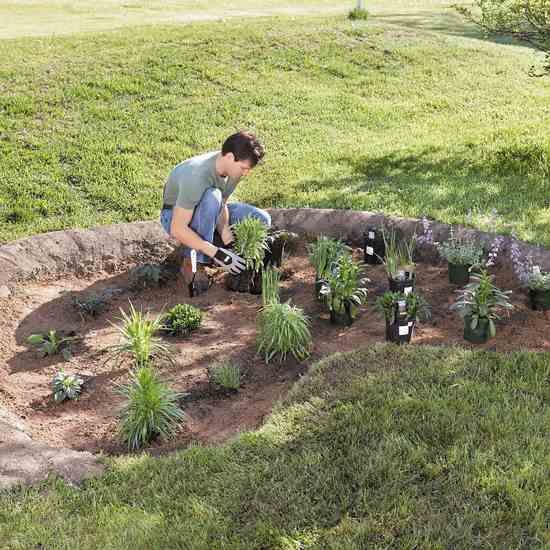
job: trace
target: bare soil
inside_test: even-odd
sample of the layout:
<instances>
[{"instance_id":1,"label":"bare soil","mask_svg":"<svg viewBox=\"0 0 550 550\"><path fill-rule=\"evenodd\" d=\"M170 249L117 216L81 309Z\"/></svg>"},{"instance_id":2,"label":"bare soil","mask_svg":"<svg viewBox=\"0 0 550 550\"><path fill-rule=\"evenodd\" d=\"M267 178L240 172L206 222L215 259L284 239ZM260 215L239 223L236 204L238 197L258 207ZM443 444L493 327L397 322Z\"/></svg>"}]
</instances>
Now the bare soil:
<instances>
[{"instance_id":1,"label":"bare soil","mask_svg":"<svg viewBox=\"0 0 550 550\"><path fill-rule=\"evenodd\" d=\"M127 309L129 298L135 306L156 314L178 303L192 303L206 312L202 327L186 338L166 338L176 349L175 366L161 366L162 375L176 391L190 394L184 404L188 419L173 441L154 442L148 451L158 453L188 446L191 441L214 443L223 441L241 431L258 427L277 401L285 395L293 383L317 360L334 352L350 350L384 340L385 325L372 306L376 298L387 289L387 280L383 266L366 266L365 273L371 279L369 301L352 327L331 326L327 313L314 297L314 274L302 245L296 256L286 260L281 294L283 300L290 298L311 317L314 341L311 358L300 364L290 357L283 363L266 363L255 353L256 319L262 297L226 291L218 274L215 286L205 295L190 299L181 280L173 280L162 286L135 293L128 290L129 274L98 273L88 278L67 277L59 280L39 281L20 286L14 296L0 301L0 403L25 420L33 438L53 446L113 454L126 452L117 435L117 414L123 400L115 391L116 385L128 380L130 364L115 365L106 359L105 349L119 341L117 330L110 322L117 322L120 308ZM463 323L456 313L449 311L456 288L448 283L446 266L419 264L417 274L417 289L432 304L433 320L418 326L412 345L458 345L473 347L462 339ZM499 270L495 280L502 289L513 289L514 312L498 324L497 337L480 347L502 352L524 349L550 352L549 320L542 313L529 310L526 297L509 271ZM29 334L50 330L76 331L82 338L73 348L74 357L68 363L59 356L42 358L26 341ZM238 362L244 374L244 384L237 394L213 394L208 386L207 367L222 358ZM85 390L79 400L55 404L51 392L51 380L59 369L80 374L85 378ZM73 295L83 296L106 289L126 289L112 298L109 308L96 319L83 320L72 304Z\"/></svg>"}]
</instances>

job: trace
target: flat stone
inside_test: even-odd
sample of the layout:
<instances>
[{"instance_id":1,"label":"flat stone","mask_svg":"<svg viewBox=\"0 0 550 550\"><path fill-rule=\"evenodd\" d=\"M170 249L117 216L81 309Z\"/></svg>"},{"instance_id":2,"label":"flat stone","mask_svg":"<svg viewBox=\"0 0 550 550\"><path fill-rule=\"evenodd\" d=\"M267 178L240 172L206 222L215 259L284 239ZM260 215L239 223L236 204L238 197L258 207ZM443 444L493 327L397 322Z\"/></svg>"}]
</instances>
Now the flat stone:
<instances>
[{"instance_id":1,"label":"flat stone","mask_svg":"<svg viewBox=\"0 0 550 550\"><path fill-rule=\"evenodd\" d=\"M7 286L3 285L1 285L0 288L0 298L7 298L11 295L11 291L10 290Z\"/></svg>"}]
</instances>

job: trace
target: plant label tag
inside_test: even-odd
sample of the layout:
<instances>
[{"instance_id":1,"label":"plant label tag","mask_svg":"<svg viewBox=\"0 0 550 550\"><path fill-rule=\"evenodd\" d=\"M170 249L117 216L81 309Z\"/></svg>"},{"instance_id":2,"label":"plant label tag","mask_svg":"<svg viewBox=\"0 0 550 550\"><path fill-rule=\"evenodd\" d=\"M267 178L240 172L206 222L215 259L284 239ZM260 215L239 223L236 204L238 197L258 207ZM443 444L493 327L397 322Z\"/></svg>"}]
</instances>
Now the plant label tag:
<instances>
[{"instance_id":1,"label":"plant label tag","mask_svg":"<svg viewBox=\"0 0 550 550\"><path fill-rule=\"evenodd\" d=\"M541 273L541 271L540 266L536 265L534 266L533 267L533 274L536 275L540 275Z\"/></svg>"},{"instance_id":2,"label":"plant label tag","mask_svg":"<svg viewBox=\"0 0 550 550\"><path fill-rule=\"evenodd\" d=\"M411 322L413 321L409 321L408 324L409 327L411 327L413 323Z\"/></svg>"},{"instance_id":3,"label":"plant label tag","mask_svg":"<svg viewBox=\"0 0 550 550\"><path fill-rule=\"evenodd\" d=\"M196 273L197 269L197 254L195 249L191 249L191 254L192 272L195 273Z\"/></svg>"},{"instance_id":4,"label":"plant label tag","mask_svg":"<svg viewBox=\"0 0 550 550\"><path fill-rule=\"evenodd\" d=\"M412 293L413 288L409 286L404 288L404 294L407 295L411 293Z\"/></svg>"},{"instance_id":5,"label":"plant label tag","mask_svg":"<svg viewBox=\"0 0 550 550\"><path fill-rule=\"evenodd\" d=\"M374 252L373 247L368 246L367 245L366 250L367 255L374 255Z\"/></svg>"},{"instance_id":6,"label":"plant label tag","mask_svg":"<svg viewBox=\"0 0 550 550\"><path fill-rule=\"evenodd\" d=\"M409 333L409 327L408 325L406 326L399 326L399 336L407 336Z\"/></svg>"},{"instance_id":7,"label":"plant label tag","mask_svg":"<svg viewBox=\"0 0 550 550\"><path fill-rule=\"evenodd\" d=\"M373 239L375 238L375 234L374 231L369 231L368 233L368 237L369 239Z\"/></svg>"}]
</instances>

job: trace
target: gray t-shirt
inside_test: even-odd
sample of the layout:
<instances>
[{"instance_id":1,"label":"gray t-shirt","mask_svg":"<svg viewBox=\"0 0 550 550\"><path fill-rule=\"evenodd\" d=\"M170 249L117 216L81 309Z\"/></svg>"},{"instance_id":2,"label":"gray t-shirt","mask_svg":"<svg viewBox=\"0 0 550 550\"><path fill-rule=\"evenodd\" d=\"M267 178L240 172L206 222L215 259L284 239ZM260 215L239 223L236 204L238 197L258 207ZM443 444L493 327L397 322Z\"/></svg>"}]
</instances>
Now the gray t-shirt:
<instances>
[{"instance_id":1,"label":"gray t-shirt","mask_svg":"<svg viewBox=\"0 0 550 550\"><path fill-rule=\"evenodd\" d=\"M222 177L216 174L215 164L219 151L212 151L181 162L172 170L165 184L163 196L163 205L174 206L192 210L199 202L205 190L210 187L220 188L224 201L231 195L240 179L234 179L227 177Z\"/></svg>"}]
</instances>

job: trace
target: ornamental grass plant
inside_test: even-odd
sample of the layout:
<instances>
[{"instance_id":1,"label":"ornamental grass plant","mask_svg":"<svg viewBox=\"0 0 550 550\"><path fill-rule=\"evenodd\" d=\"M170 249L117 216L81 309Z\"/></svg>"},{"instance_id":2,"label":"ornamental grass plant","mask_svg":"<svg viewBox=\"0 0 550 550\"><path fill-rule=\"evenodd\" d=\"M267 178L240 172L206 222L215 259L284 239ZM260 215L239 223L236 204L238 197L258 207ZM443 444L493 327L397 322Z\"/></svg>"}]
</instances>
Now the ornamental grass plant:
<instances>
[{"instance_id":1,"label":"ornamental grass plant","mask_svg":"<svg viewBox=\"0 0 550 550\"><path fill-rule=\"evenodd\" d=\"M232 230L235 238L234 245L234 251L245 260L247 269L256 272L262 269L264 257L267 249L266 241L268 234L268 229L263 222L256 218L252 217L248 217L241 220L232 226Z\"/></svg>"},{"instance_id":2,"label":"ornamental grass plant","mask_svg":"<svg viewBox=\"0 0 550 550\"><path fill-rule=\"evenodd\" d=\"M264 306L273 303L279 303L279 291L280 271L272 267L264 268L262 275L262 301Z\"/></svg>"},{"instance_id":3,"label":"ornamental grass plant","mask_svg":"<svg viewBox=\"0 0 550 550\"><path fill-rule=\"evenodd\" d=\"M407 273L414 274L415 268L414 257L414 253L416 245L416 234L414 234L408 239L398 240L398 235L396 231L382 228L382 232L385 248L385 257L381 259L385 266L388 277L393 280L398 281L407 279Z\"/></svg>"},{"instance_id":4,"label":"ornamental grass plant","mask_svg":"<svg viewBox=\"0 0 550 550\"><path fill-rule=\"evenodd\" d=\"M241 373L239 365L233 363L229 361L221 361L210 366L208 370L209 381L215 385L228 390L235 391L239 389L241 384Z\"/></svg>"},{"instance_id":5,"label":"ornamental grass plant","mask_svg":"<svg viewBox=\"0 0 550 550\"><path fill-rule=\"evenodd\" d=\"M309 258L311 265L315 268L317 280L322 279L327 277L333 265L344 252L349 249L342 241L322 235L321 234L314 243L308 246Z\"/></svg>"}]
</instances>

